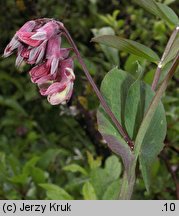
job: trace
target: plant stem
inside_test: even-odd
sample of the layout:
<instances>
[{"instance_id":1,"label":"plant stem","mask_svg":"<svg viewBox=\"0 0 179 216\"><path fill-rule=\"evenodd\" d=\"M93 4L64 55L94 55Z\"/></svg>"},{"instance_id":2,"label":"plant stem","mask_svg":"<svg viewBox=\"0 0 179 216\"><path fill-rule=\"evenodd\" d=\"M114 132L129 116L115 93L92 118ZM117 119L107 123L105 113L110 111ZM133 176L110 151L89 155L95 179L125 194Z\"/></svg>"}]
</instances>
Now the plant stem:
<instances>
[{"instance_id":1,"label":"plant stem","mask_svg":"<svg viewBox=\"0 0 179 216\"><path fill-rule=\"evenodd\" d=\"M113 113L110 108L107 104L104 98L96 85L89 72L80 54L76 45L71 37L71 36L66 28L64 27L63 29L66 36L68 40L74 49L76 55L78 60L81 65L86 76L96 94L100 102L104 109L111 119L117 128L119 132L123 137L131 149L132 151L134 147L134 144L125 130L119 122Z\"/></svg>"},{"instance_id":2,"label":"plant stem","mask_svg":"<svg viewBox=\"0 0 179 216\"><path fill-rule=\"evenodd\" d=\"M152 85L152 90L154 90L155 91L159 81L161 73L161 70L163 66L163 63L169 52L172 46L177 35L179 30L179 26L177 26L171 35L165 49L161 59L159 63L156 71L155 74Z\"/></svg>"},{"instance_id":3,"label":"plant stem","mask_svg":"<svg viewBox=\"0 0 179 216\"><path fill-rule=\"evenodd\" d=\"M163 94L167 87L169 81L172 77L179 63L179 53L177 53L177 55L174 60L172 65L167 75L161 84L154 97L145 115L138 132L135 142L134 154L135 156L134 160L133 160L130 165L130 169L128 172L128 176L126 172L124 172L123 180L122 181L121 190L119 195L119 199L123 200L128 199L130 199L132 194L135 183L135 171L137 162L141 149L142 143L149 125L156 110Z\"/></svg>"},{"instance_id":4,"label":"plant stem","mask_svg":"<svg viewBox=\"0 0 179 216\"><path fill-rule=\"evenodd\" d=\"M126 171L124 171L121 187L120 193L119 196L119 198L117 199L122 200L130 200L133 192L135 181L135 174L136 162L138 161L133 161L132 165L131 163L131 168L129 174L127 175Z\"/></svg>"},{"instance_id":5,"label":"plant stem","mask_svg":"<svg viewBox=\"0 0 179 216\"><path fill-rule=\"evenodd\" d=\"M162 96L166 89L169 81L172 77L173 76L175 71L179 64L179 51L176 56L168 73L158 89L146 113L140 126L139 131L137 135L135 143L136 143L135 150L135 157L139 157L138 156L140 152L143 139L149 126L153 116L160 101L162 97Z\"/></svg>"}]
</instances>

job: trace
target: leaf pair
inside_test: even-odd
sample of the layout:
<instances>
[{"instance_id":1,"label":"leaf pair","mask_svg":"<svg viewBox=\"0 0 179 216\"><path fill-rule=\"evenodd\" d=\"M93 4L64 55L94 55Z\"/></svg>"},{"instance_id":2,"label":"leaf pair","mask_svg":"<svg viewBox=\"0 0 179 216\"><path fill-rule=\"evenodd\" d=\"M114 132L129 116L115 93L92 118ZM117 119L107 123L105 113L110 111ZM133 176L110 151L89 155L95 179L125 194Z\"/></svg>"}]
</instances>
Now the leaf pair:
<instances>
[{"instance_id":1,"label":"leaf pair","mask_svg":"<svg viewBox=\"0 0 179 216\"><path fill-rule=\"evenodd\" d=\"M133 141L136 138L142 121L144 117L144 114L153 98L154 93L148 85L139 80L135 81L132 76L131 76L124 71L115 68L108 73L105 77L102 82L101 91L105 98L112 111L115 115L118 120L126 130ZM150 167L153 162L163 147L163 143L166 133L166 121L165 112L162 103L160 102L157 108L150 124L143 139L139 155L140 162L140 166L147 189L149 189L149 173ZM107 142L110 149L117 154L120 155L123 161L128 177L130 176L131 167L135 160L135 155L130 149L128 145L124 140L115 127L101 106L100 107L97 115L99 130L104 138Z\"/></svg>"}]
</instances>

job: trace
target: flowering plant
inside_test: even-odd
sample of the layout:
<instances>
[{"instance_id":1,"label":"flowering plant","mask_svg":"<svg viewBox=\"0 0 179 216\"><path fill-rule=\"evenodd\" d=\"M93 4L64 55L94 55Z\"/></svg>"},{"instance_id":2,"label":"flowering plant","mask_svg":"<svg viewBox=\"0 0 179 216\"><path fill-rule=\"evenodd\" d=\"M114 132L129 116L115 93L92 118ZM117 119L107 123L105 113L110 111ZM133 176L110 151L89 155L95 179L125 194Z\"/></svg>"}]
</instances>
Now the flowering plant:
<instances>
[{"instance_id":1,"label":"flowering plant","mask_svg":"<svg viewBox=\"0 0 179 216\"><path fill-rule=\"evenodd\" d=\"M16 33L4 51L4 57L8 57L17 49L16 65L20 66L23 60L34 67L29 72L32 82L37 84L41 95L47 96L48 101L53 105L63 103L69 100L72 94L75 77L74 72L73 58L69 53L74 52L97 96L100 102L100 106L97 114L98 128L109 148L115 153L122 158L125 169L124 175L119 197L121 199L130 199L132 194L136 176L136 168L138 160L140 167L147 190L149 190L150 180L150 168L155 158L164 146L163 142L166 135L166 120L165 111L161 99L169 81L176 70L179 63L178 45L176 41L179 29L178 24L178 18L174 12L168 7L153 0L146 1L140 0L138 2L145 8L151 6L150 11L164 20L168 23L173 26L174 30L170 38L161 58L150 48L143 45L137 42L112 35L103 35L92 39L93 41L122 50L143 58L157 65L155 76L151 87L141 80L142 72L139 65L138 71L141 73L137 80L127 73L117 68L112 69L105 77L102 83L100 92L93 80L75 44L68 31L61 22L46 18L30 21L24 24ZM161 73L166 64L171 64L164 79L159 83ZM63 36L67 39L71 47L66 49L61 47L61 39Z\"/></svg>"},{"instance_id":2,"label":"flowering plant","mask_svg":"<svg viewBox=\"0 0 179 216\"><path fill-rule=\"evenodd\" d=\"M20 66L23 61L27 62L26 63L34 66L29 72L32 82L37 84L41 95L47 96L48 101L53 105L59 104L69 100L72 94L73 84L75 77L73 70L73 59L69 56L70 52L70 48L61 48L61 41L63 24L54 20L40 19L42 20L35 20L26 22L16 33L10 42L7 46L4 52L4 57L7 57L13 53L16 48L17 50L16 66Z\"/></svg>"}]
</instances>

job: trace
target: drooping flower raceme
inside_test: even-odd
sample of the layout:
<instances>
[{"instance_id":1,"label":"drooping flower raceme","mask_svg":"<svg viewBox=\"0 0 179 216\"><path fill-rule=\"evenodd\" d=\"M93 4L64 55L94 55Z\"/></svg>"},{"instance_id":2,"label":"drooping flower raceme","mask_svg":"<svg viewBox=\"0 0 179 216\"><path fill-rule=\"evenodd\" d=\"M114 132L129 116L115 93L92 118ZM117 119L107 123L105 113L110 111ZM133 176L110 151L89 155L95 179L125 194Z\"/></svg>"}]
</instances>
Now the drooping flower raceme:
<instances>
[{"instance_id":1,"label":"drooping flower raceme","mask_svg":"<svg viewBox=\"0 0 179 216\"><path fill-rule=\"evenodd\" d=\"M72 94L75 77L74 72L73 59L70 55L70 51L73 48L61 48L61 39L63 31L63 24L54 20L38 19L36 20L28 21L17 31L10 42L5 49L4 53L4 57L10 56L15 50L17 51L16 66L20 66L24 62L34 66L29 72L32 82L37 84L41 95L46 96L50 104L55 105L65 102L69 100Z\"/></svg>"}]
</instances>

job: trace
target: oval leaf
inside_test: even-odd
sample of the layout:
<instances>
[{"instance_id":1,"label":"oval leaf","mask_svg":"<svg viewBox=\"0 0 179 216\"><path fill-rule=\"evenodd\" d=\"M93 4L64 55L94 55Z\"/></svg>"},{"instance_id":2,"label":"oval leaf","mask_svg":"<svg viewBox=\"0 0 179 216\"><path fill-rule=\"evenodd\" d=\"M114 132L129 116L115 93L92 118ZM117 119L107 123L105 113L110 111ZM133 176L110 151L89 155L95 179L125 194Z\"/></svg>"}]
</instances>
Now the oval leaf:
<instances>
[{"instance_id":1,"label":"oval leaf","mask_svg":"<svg viewBox=\"0 0 179 216\"><path fill-rule=\"evenodd\" d=\"M103 168L99 168L93 169L90 173L90 180L93 186L95 191L98 198L98 199L102 199L103 196L108 186L110 185L117 180L118 181L119 181L119 177L121 173L121 164L119 161L118 157L114 156L110 156L105 162L105 167ZM119 188L118 186L117 192L119 193Z\"/></svg>"},{"instance_id":2,"label":"oval leaf","mask_svg":"<svg viewBox=\"0 0 179 216\"><path fill-rule=\"evenodd\" d=\"M130 76L124 71L115 68L109 72L108 73L104 78L101 85L101 91L106 101L114 114L120 123L123 124L124 116L124 107L128 89L129 87L133 82L133 80L131 76ZM131 172L130 171L131 164L134 158L134 157L128 145L124 140L110 119L101 106L100 106L97 113L98 128L103 137L106 141L109 148L118 155L121 156L124 165L127 173Z\"/></svg>"},{"instance_id":3,"label":"oval leaf","mask_svg":"<svg viewBox=\"0 0 179 216\"><path fill-rule=\"evenodd\" d=\"M135 81L131 76L124 71L120 70L116 68L111 71L107 74L102 82L101 90L106 100L112 111L118 120L121 124L127 131L132 140L135 140L145 113L148 108L150 103L153 99L154 93L151 89L151 87L139 80ZM149 181L150 167L153 162L163 147L163 143L166 133L166 121L165 112L162 103L160 102L152 118L150 126L147 128L144 139L142 141L141 149L139 157L140 157L140 165L146 186L147 190L149 187ZM97 114L97 117L99 129L103 137L107 142L109 148L117 154L121 156L128 176L129 176L131 166L134 161L134 155L129 148L127 144L123 139L115 127L101 107L100 107Z\"/></svg>"},{"instance_id":4,"label":"oval leaf","mask_svg":"<svg viewBox=\"0 0 179 216\"><path fill-rule=\"evenodd\" d=\"M109 174L109 178L108 179L112 181L117 180L120 175L122 170L121 166L121 162L120 164L118 157L114 155L110 156L105 162L105 171Z\"/></svg>"}]
</instances>

